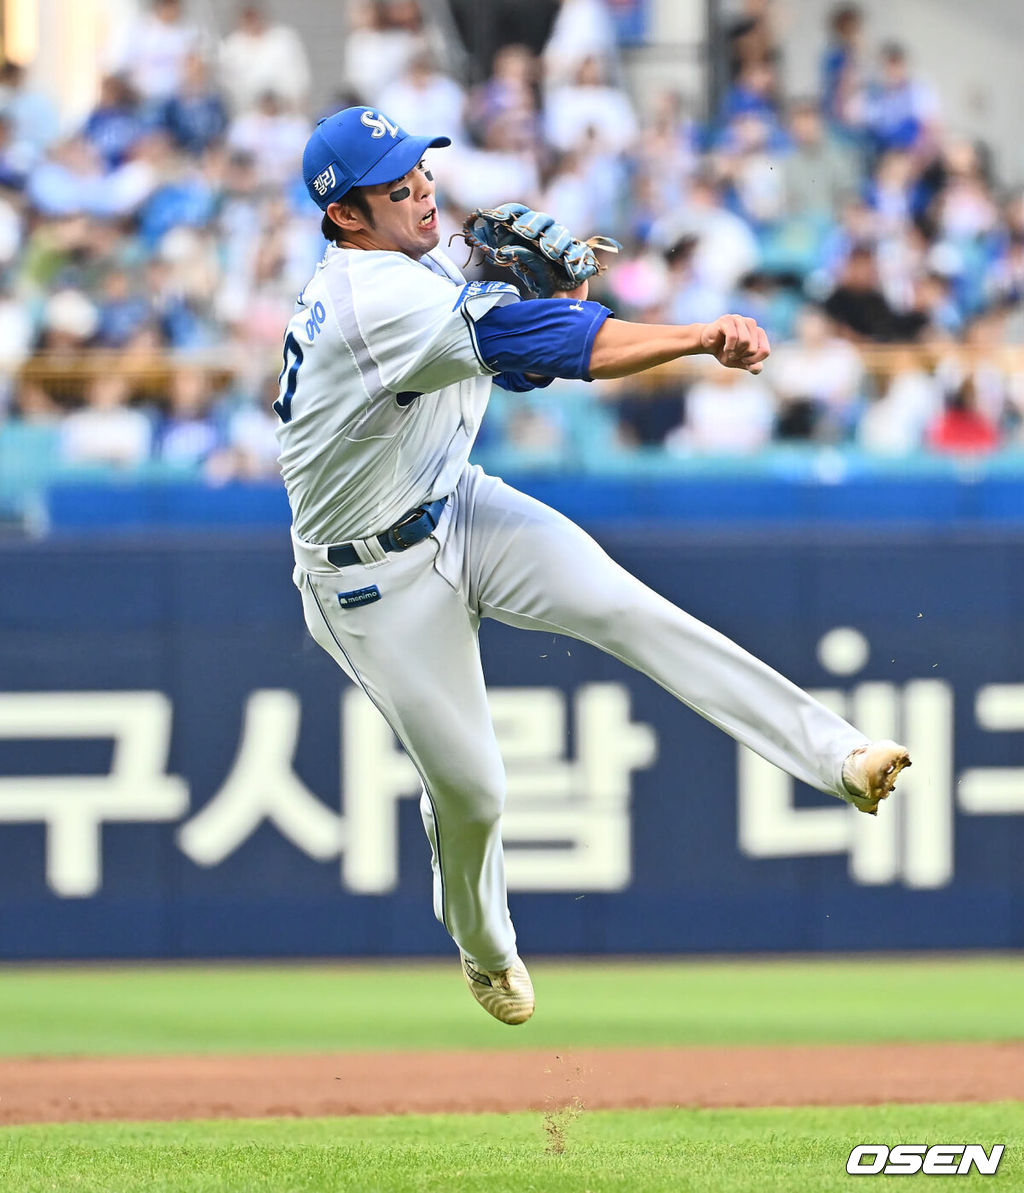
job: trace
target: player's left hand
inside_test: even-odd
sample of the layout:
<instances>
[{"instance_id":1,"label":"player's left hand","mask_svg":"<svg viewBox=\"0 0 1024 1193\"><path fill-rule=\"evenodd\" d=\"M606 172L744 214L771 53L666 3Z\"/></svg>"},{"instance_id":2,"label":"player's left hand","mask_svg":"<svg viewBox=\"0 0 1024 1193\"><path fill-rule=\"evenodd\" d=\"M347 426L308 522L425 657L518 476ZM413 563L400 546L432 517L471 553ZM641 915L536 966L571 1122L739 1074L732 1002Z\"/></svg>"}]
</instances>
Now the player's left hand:
<instances>
[{"instance_id":1,"label":"player's left hand","mask_svg":"<svg viewBox=\"0 0 1024 1193\"><path fill-rule=\"evenodd\" d=\"M770 353L770 346L766 332L751 318L730 314L705 325L700 339L701 347L709 354L713 356L725 367L743 369L753 374L759 374L762 370L762 363Z\"/></svg>"},{"instance_id":2,"label":"player's left hand","mask_svg":"<svg viewBox=\"0 0 1024 1193\"><path fill-rule=\"evenodd\" d=\"M577 292L581 285L604 269L594 250L617 253L621 247L618 242L606 237L595 236L584 242L574 238L571 232L546 213L535 211L520 203L507 203L493 209L473 211L464 221L462 234L467 243L481 250L490 263L511 269L530 291L539 298L578 296Z\"/></svg>"}]
</instances>

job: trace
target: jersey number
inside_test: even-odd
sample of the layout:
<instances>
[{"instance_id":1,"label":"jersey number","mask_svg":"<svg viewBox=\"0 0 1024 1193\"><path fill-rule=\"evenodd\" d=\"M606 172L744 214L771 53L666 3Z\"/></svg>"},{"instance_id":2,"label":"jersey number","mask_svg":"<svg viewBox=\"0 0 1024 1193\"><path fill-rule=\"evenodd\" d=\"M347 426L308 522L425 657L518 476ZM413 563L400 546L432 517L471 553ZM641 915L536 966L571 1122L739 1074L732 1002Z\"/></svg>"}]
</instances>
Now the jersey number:
<instances>
[{"instance_id":1,"label":"jersey number","mask_svg":"<svg viewBox=\"0 0 1024 1193\"><path fill-rule=\"evenodd\" d=\"M282 393L272 406L282 421L286 423L291 420L291 404L296 389L298 369L303 359L303 352L293 333L288 333L284 343L284 367L279 378Z\"/></svg>"}]
</instances>

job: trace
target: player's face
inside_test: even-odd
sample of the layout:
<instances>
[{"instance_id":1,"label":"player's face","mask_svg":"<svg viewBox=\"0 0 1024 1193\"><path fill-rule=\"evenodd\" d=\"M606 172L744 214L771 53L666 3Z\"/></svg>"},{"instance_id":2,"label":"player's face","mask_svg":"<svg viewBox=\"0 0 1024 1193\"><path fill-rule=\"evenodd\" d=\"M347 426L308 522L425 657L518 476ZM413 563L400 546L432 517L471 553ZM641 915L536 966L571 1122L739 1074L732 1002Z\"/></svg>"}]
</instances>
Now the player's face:
<instances>
[{"instance_id":1,"label":"player's face","mask_svg":"<svg viewBox=\"0 0 1024 1193\"><path fill-rule=\"evenodd\" d=\"M377 226L366 231L375 248L402 252L416 259L437 246L440 236L433 176L422 160L418 165L402 177L381 185L368 188L366 194Z\"/></svg>"}]
</instances>

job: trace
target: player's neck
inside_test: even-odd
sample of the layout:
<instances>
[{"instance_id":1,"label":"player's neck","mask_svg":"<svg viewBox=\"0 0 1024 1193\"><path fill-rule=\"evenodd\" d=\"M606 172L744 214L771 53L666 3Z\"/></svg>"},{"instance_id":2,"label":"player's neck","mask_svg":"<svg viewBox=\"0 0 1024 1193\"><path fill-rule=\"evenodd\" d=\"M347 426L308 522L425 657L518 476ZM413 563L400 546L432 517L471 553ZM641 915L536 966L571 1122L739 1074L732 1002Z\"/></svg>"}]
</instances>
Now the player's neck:
<instances>
[{"instance_id":1,"label":"player's neck","mask_svg":"<svg viewBox=\"0 0 1024 1193\"><path fill-rule=\"evenodd\" d=\"M411 253L397 245L389 243L379 242L372 232L361 230L335 242L338 247L346 249L357 249L365 251L397 252L409 256L414 260L419 260L427 250L415 253Z\"/></svg>"}]
</instances>

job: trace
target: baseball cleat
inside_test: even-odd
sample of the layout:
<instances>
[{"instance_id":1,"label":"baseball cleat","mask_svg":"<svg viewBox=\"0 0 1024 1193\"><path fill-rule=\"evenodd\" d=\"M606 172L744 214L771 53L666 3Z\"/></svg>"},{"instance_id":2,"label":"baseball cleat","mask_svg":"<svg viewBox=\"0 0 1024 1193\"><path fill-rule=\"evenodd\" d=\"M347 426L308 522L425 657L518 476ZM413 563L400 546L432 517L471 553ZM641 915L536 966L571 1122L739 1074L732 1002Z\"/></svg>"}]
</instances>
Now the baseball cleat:
<instances>
[{"instance_id":1,"label":"baseball cleat","mask_svg":"<svg viewBox=\"0 0 1024 1193\"><path fill-rule=\"evenodd\" d=\"M528 971L518 955L511 966L503 970L494 972L479 970L472 962L462 955L462 968L468 986L474 997L486 1011L501 1022L512 1025L521 1024L530 1018L534 1011L535 1001L533 986Z\"/></svg>"},{"instance_id":2,"label":"baseball cleat","mask_svg":"<svg viewBox=\"0 0 1024 1193\"><path fill-rule=\"evenodd\" d=\"M845 759L842 770L842 779L848 793L844 798L859 810L871 815L876 815L880 801L887 798L893 790L896 779L903 769L911 765L909 754L905 747L890 740L881 740L854 749Z\"/></svg>"}]
</instances>

